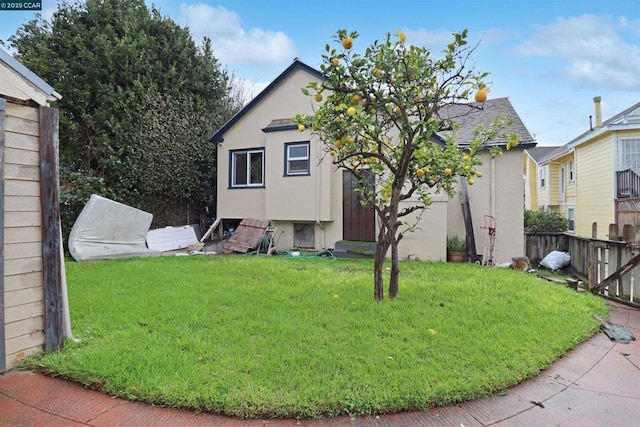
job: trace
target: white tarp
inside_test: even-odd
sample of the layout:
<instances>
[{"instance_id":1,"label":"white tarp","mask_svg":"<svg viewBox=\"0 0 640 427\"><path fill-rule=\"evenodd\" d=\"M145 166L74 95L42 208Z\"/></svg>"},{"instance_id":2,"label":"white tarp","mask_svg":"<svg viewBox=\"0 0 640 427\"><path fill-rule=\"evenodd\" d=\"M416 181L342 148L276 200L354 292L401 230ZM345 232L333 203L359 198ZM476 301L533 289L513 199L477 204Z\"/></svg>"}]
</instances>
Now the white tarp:
<instances>
[{"instance_id":1,"label":"white tarp","mask_svg":"<svg viewBox=\"0 0 640 427\"><path fill-rule=\"evenodd\" d=\"M144 256L158 256L160 252L149 249L144 242L153 218L152 214L94 194L90 198L75 222L70 233L68 243L69 250L75 261Z\"/></svg>"},{"instance_id":2,"label":"white tarp","mask_svg":"<svg viewBox=\"0 0 640 427\"><path fill-rule=\"evenodd\" d=\"M168 251L187 248L191 245L199 243L194 228L191 226L186 225L181 227L172 227L170 226L148 231L146 238L147 244L150 249L160 251Z\"/></svg>"}]
</instances>

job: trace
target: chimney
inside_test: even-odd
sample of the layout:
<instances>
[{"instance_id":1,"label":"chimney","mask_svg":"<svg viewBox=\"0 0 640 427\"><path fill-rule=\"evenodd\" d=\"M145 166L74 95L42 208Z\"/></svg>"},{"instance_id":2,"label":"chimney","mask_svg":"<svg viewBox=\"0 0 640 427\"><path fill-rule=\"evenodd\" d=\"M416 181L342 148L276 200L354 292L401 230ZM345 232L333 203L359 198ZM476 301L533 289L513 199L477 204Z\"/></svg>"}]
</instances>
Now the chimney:
<instances>
[{"instance_id":1,"label":"chimney","mask_svg":"<svg viewBox=\"0 0 640 427\"><path fill-rule=\"evenodd\" d=\"M595 105L595 129L600 129L603 125L602 119L601 104L601 96L597 96L593 98L593 101Z\"/></svg>"}]
</instances>

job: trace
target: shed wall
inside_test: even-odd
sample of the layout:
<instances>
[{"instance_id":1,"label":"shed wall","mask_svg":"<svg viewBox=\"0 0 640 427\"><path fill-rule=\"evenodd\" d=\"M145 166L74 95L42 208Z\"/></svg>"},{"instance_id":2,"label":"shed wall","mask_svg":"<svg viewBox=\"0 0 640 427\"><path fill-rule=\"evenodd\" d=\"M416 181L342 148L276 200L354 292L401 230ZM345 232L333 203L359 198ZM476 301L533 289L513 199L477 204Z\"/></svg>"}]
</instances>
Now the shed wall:
<instances>
[{"instance_id":1,"label":"shed wall","mask_svg":"<svg viewBox=\"0 0 640 427\"><path fill-rule=\"evenodd\" d=\"M40 141L39 108L7 103L4 125L4 160L2 164L4 187L3 201L4 235L3 285L4 299L5 369L10 369L17 362L33 354L40 352L44 343L42 253L42 218L40 198Z\"/></svg>"}]
</instances>

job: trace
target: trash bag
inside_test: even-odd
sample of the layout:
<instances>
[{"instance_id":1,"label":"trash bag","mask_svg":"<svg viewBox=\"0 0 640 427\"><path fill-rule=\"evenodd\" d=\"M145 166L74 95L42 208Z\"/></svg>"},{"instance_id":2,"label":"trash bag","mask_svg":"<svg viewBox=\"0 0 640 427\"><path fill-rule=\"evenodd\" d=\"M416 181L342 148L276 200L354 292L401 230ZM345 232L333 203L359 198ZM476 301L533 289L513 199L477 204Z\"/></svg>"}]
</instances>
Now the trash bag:
<instances>
[{"instance_id":1,"label":"trash bag","mask_svg":"<svg viewBox=\"0 0 640 427\"><path fill-rule=\"evenodd\" d=\"M569 265L570 263L570 257L569 253L560 251L552 251L544 257L540 264L542 266L548 269L553 271L558 270Z\"/></svg>"}]
</instances>

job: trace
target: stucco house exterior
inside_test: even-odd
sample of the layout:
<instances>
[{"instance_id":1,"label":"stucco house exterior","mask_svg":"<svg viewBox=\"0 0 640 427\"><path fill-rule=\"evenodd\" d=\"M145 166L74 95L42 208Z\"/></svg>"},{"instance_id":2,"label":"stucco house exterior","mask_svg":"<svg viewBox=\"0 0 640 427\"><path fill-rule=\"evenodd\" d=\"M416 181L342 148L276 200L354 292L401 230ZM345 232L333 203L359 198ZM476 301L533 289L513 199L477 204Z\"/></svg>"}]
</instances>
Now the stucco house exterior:
<instances>
[{"instance_id":1,"label":"stucco house exterior","mask_svg":"<svg viewBox=\"0 0 640 427\"><path fill-rule=\"evenodd\" d=\"M616 224L620 227L625 224L640 225L640 101L603 122L601 111L601 97L594 97L594 113L595 121L592 128L560 147L537 147L525 150L526 206L531 209L549 209L561 212L568 218L570 230L580 236L592 237L592 223L597 223L597 238L609 239L609 224Z\"/></svg>"},{"instance_id":2,"label":"stucco house exterior","mask_svg":"<svg viewBox=\"0 0 640 427\"><path fill-rule=\"evenodd\" d=\"M58 189L58 111L48 105L61 96L50 86L4 51L0 49L0 199L0 313L0 374L9 369L22 359L46 349L52 351L61 346L64 337L63 324L62 264Z\"/></svg>"},{"instance_id":3,"label":"stucco house exterior","mask_svg":"<svg viewBox=\"0 0 640 427\"><path fill-rule=\"evenodd\" d=\"M376 227L373 211L362 207L353 191L351 174L335 167L322 149L321 142L307 130L301 132L289 121L297 114L313 115L312 101L299 90L312 81L322 81L320 72L296 59L289 67L209 139L217 145L218 190L217 195L217 216L226 221L253 218L270 221L278 229L275 240L279 251L294 248L317 250L333 248L342 241L375 241ZM523 149L534 147L535 142L506 97L485 102L483 109L475 109L476 113L467 115L456 135L461 146L470 140L472 131L478 123L488 124L497 115L505 114L515 121L509 132L520 133L520 145L499 156L491 156L486 150L480 154L484 164L477 169L485 175L467 188L477 252L483 253L485 216L493 216L497 227L494 262L510 262L513 257L523 255L524 182L522 176ZM419 221L419 230L405 235L399 246L400 259L446 260L446 235L466 236L465 223L459 195L451 199L438 195ZM507 141L495 141L504 147Z\"/></svg>"}]
</instances>

